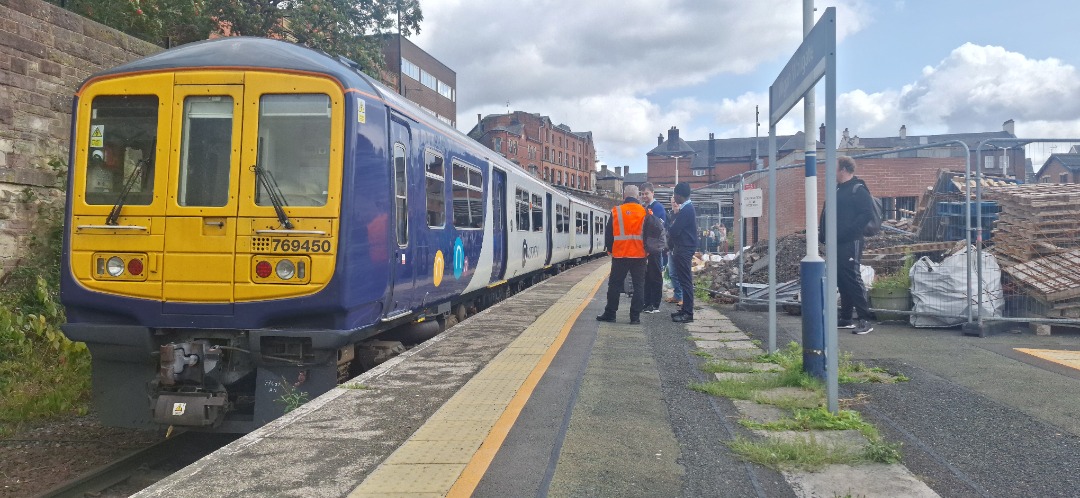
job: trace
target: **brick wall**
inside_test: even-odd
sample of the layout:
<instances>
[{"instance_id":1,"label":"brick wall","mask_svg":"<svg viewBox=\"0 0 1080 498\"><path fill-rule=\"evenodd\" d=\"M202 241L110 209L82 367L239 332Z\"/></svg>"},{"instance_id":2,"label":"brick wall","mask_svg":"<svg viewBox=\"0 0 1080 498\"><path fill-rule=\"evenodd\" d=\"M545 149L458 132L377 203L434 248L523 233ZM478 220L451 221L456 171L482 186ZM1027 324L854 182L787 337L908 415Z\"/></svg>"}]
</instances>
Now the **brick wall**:
<instances>
[{"instance_id":1,"label":"brick wall","mask_svg":"<svg viewBox=\"0 0 1080 498\"><path fill-rule=\"evenodd\" d=\"M1042 168L1038 173L1038 177L1037 182L1056 183L1076 183L1077 180L1071 172L1060 161L1052 160ZM1066 181L1062 182L1061 174L1066 174Z\"/></svg>"},{"instance_id":2,"label":"brick wall","mask_svg":"<svg viewBox=\"0 0 1080 498\"><path fill-rule=\"evenodd\" d=\"M940 169L964 172L965 166L963 158L865 158L857 160L856 176L864 180L872 194L877 197L919 197L927 188L935 185ZM777 233L778 237L805 230L805 172L801 166L777 171ZM766 171L749 175L746 181L763 190L764 198L763 217L758 221L759 231L759 240L767 240L769 221L767 216L769 198L768 175ZM818 201L815 213L820 213L823 208L826 194L824 189L825 171L819 163L818 174ZM752 241L752 231L747 234L747 241ZM736 201L735 210L739 217L739 205Z\"/></svg>"},{"instance_id":3,"label":"brick wall","mask_svg":"<svg viewBox=\"0 0 1080 498\"><path fill-rule=\"evenodd\" d=\"M68 160L71 102L78 85L93 73L162 50L157 46L131 37L41 0L0 0L0 275L14 266L43 204L62 207L63 196L61 171L50 166L51 162Z\"/></svg>"}]
</instances>

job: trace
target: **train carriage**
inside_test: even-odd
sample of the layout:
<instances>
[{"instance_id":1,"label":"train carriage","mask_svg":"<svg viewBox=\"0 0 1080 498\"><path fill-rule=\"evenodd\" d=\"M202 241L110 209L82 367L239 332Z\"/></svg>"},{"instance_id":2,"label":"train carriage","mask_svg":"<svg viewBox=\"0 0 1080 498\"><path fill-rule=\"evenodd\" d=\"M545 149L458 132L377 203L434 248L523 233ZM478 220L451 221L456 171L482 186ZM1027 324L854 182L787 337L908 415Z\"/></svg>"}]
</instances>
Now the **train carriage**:
<instances>
[{"instance_id":1,"label":"train carriage","mask_svg":"<svg viewBox=\"0 0 1080 498\"><path fill-rule=\"evenodd\" d=\"M565 196L368 78L349 61L284 42L257 38L227 38L185 45L96 74L82 85L73 102L72 139L61 292L69 321L62 329L71 339L87 343L92 353L95 407L106 424L133 427L176 425L223 431L248 431L280 415L286 406L278 401L290 389L316 395L399 349L373 340L439 326L451 312L462 317L570 260L603 253L593 224L589 251L559 230L561 207L599 222L605 211Z\"/></svg>"}]
</instances>

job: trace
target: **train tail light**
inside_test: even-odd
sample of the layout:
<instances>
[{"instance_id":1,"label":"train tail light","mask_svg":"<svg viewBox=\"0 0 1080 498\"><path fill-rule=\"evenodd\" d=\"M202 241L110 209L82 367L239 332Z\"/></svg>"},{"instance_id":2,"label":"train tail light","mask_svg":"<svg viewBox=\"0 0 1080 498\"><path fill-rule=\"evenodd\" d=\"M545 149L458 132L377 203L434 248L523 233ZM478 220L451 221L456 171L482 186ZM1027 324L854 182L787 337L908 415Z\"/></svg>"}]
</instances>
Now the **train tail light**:
<instances>
[{"instance_id":1,"label":"train tail light","mask_svg":"<svg viewBox=\"0 0 1080 498\"><path fill-rule=\"evenodd\" d=\"M128 272L132 275L137 276L141 275L144 269L143 262L139 259L133 259L128 262L127 267Z\"/></svg>"},{"instance_id":2,"label":"train tail light","mask_svg":"<svg viewBox=\"0 0 1080 498\"><path fill-rule=\"evenodd\" d=\"M272 271L272 265L267 261L259 261L256 266L256 275L261 278L266 278L270 276Z\"/></svg>"}]
</instances>

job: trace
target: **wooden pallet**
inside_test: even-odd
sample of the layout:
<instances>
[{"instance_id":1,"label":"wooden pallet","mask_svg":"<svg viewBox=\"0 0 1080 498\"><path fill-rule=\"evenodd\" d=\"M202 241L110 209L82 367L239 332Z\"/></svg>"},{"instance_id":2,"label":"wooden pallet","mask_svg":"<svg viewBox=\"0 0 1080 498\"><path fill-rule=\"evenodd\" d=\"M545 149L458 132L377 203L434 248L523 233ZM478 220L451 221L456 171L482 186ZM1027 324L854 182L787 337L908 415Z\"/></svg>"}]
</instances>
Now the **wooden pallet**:
<instances>
[{"instance_id":1,"label":"wooden pallet","mask_svg":"<svg viewBox=\"0 0 1080 498\"><path fill-rule=\"evenodd\" d=\"M1080 298L1080 250L1073 250L1068 252L1038 259L1005 268L1006 272L1022 285L1033 291L1034 297L1048 303L1053 303Z\"/></svg>"}]
</instances>

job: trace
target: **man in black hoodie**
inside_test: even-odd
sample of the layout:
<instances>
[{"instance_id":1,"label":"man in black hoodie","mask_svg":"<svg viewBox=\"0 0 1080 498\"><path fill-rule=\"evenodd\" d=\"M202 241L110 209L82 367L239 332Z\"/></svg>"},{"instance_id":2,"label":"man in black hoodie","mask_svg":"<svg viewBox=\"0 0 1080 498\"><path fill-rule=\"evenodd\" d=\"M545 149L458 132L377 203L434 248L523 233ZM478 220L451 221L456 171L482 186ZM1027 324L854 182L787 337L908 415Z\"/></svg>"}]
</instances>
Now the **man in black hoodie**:
<instances>
[{"instance_id":1,"label":"man in black hoodie","mask_svg":"<svg viewBox=\"0 0 1080 498\"><path fill-rule=\"evenodd\" d=\"M840 313L838 321L838 328L852 329L853 334L863 335L870 332L874 329L869 322L870 314L865 286L861 277L860 268L866 226L873 220L873 199L864 181L855 176L856 163L850 156L838 157L837 174L837 283L840 295ZM823 223L819 239L825 244L825 231ZM853 310L857 315L858 321L853 321Z\"/></svg>"}]
</instances>

